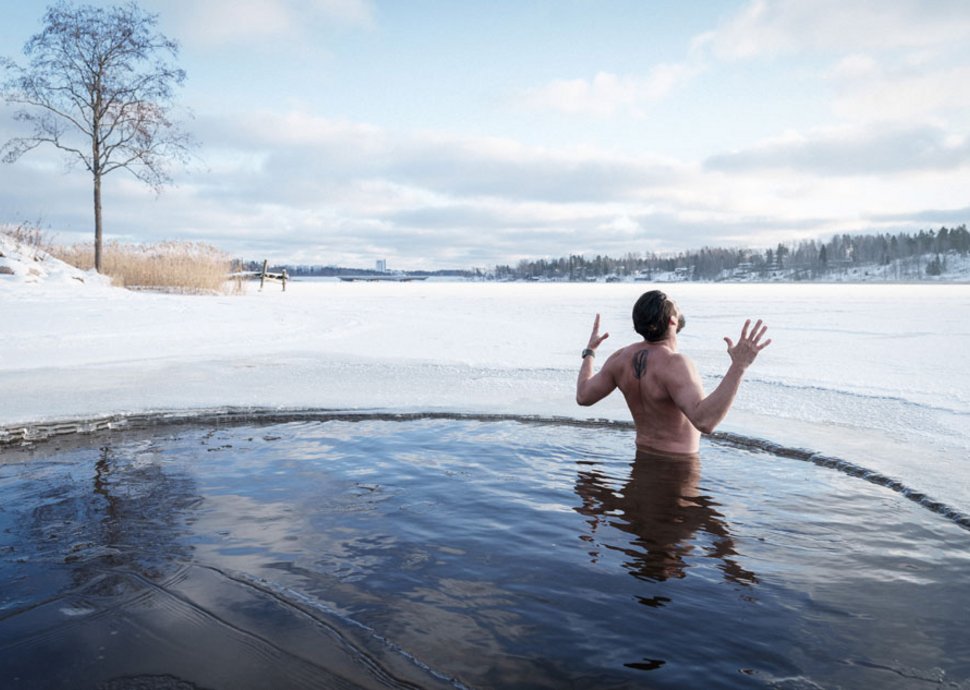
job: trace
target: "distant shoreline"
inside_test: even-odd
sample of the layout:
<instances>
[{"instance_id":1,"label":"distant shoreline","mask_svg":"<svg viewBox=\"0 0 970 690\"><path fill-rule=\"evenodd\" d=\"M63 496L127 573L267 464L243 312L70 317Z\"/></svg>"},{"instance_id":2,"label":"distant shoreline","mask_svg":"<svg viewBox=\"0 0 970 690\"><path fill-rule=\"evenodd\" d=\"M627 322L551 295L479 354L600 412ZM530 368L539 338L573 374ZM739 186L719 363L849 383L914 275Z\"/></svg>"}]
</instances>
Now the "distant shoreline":
<instances>
[{"instance_id":1,"label":"distant shoreline","mask_svg":"<svg viewBox=\"0 0 970 690\"><path fill-rule=\"evenodd\" d=\"M709 279L687 280L658 280L634 279L608 280L604 279L590 280L546 279L502 279L478 277L440 276L427 276L395 278L299 275L290 277L291 281L336 282L426 282L430 283L457 282L500 284L542 284L603 285L610 284L679 285L701 284L708 285L720 284L741 285L806 285L810 284L831 285L970 285L970 275L957 278L941 278L937 277L905 280L861 279L791 279L743 280L733 279L715 280Z\"/></svg>"},{"instance_id":2,"label":"distant shoreline","mask_svg":"<svg viewBox=\"0 0 970 690\"><path fill-rule=\"evenodd\" d=\"M704 255L666 259L650 259L660 265L643 266L643 260L629 261L600 257L590 261L578 257L522 262L515 268L497 266L494 270L472 269L378 271L349 267L278 264L272 270L285 269L290 277L335 278L346 281L357 280L459 280L513 282L557 282L580 283L611 282L688 283L792 283L855 284L872 283L895 284L953 284L970 283L970 252L951 250L944 253L929 252L875 262L847 259L821 261L818 256L786 258L783 266L767 262L737 261L737 254L730 265L706 263Z\"/></svg>"}]
</instances>

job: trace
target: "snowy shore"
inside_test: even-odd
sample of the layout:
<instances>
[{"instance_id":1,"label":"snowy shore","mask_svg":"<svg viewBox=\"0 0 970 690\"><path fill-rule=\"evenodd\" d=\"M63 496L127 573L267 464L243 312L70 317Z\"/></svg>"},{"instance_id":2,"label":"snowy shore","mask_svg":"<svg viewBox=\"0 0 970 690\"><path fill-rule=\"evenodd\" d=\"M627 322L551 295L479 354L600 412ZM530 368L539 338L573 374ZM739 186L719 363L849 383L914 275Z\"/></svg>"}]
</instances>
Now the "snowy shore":
<instances>
[{"instance_id":1,"label":"snowy shore","mask_svg":"<svg viewBox=\"0 0 970 690\"><path fill-rule=\"evenodd\" d=\"M12 270L0 277L3 338L0 342L0 381L7 393L0 402L0 425L161 410L241 406L301 408L491 410L554 413L573 408L570 377L555 368L579 360L573 351L583 346L585 322L568 342L559 342L554 313L545 324L521 317L529 302L493 294L483 299L477 312L468 308L468 298L481 297L481 285L466 283L422 285L292 282L284 294L276 284L259 291L253 284L240 296L200 296L134 292L112 287L99 275L81 272L47 256L38 261L6 242L0 260Z\"/></svg>"}]
</instances>

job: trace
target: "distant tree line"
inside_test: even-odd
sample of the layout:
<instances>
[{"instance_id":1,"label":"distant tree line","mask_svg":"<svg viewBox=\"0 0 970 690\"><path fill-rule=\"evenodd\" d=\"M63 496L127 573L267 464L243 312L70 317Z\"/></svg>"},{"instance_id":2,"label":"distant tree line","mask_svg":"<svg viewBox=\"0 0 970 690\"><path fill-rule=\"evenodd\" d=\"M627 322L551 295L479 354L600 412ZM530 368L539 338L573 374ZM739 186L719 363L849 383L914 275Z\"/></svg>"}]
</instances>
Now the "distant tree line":
<instances>
[{"instance_id":1,"label":"distant tree line","mask_svg":"<svg viewBox=\"0 0 970 690\"><path fill-rule=\"evenodd\" d=\"M805 240L762 250L718 248L706 247L699 250L668 254L630 252L619 258L598 255L592 258L576 255L554 259L522 260L515 266L505 265L495 266L495 278L502 280L532 280L541 279L579 281L606 278L640 277L650 280L655 274L674 273L686 280L716 280L737 277L769 278L780 275L796 280L812 280L860 266L873 265L893 267L896 278L927 275L939 275L946 270L946 254L957 253L965 257L970 251L970 237L965 224L955 228L941 227L938 231L922 230L916 233L850 235L838 233L827 242Z\"/></svg>"},{"instance_id":2,"label":"distant tree line","mask_svg":"<svg viewBox=\"0 0 970 690\"><path fill-rule=\"evenodd\" d=\"M374 269L367 269L331 266L277 264L269 267L269 271L278 273L285 268L290 277L306 277L371 276L378 272ZM441 270L416 270L399 272L404 275L420 277L453 277L468 278L483 277L483 273L479 270L445 269ZM243 271L258 272L262 267L262 261L240 261L237 265L239 270Z\"/></svg>"},{"instance_id":3,"label":"distant tree line","mask_svg":"<svg viewBox=\"0 0 970 690\"><path fill-rule=\"evenodd\" d=\"M827 242L804 240L761 250L705 247L699 250L668 254L628 252L620 258L598 255L592 258L576 255L554 259L523 260L514 266L499 265L491 272L480 269L415 270L398 272L403 275L476 279L491 278L502 280L551 280L574 281L637 277L649 280L660 274L675 274L685 280L709 281L736 278L812 280L866 266L888 267L882 273L888 280L939 275L946 271L946 255L958 254L965 257L970 253L970 233L964 224L954 228L942 227L938 230L922 230L916 233L850 235L837 233ZM277 264L269 268L276 273L285 268L291 277L367 276L376 274L376 270L334 266ZM236 261L237 271L260 271L262 261Z\"/></svg>"}]
</instances>

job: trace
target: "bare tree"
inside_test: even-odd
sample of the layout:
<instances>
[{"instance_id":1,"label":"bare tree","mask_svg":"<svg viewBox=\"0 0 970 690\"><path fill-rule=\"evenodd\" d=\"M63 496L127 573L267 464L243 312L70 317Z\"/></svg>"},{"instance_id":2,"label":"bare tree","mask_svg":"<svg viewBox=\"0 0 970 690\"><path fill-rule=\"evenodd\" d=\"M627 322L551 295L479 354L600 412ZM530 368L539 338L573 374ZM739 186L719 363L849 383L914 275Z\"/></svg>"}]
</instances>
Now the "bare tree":
<instances>
[{"instance_id":1,"label":"bare tree","mask_svg":"<svg viewBox=\"0 0 970 690\"><path fill-rule=\"evenodd\" d=\"M14 117L32 127L31 134L9 140L0 152L4 162L14 162L27 152L43 144L51 144L68 154L70 161L81 163L93 176L95 228L95 269L101 271L102 239L102 176L122 168L157 191L172 180L167 165L173 160L185 161L192 144L190 137L170 117L174 87L183 83L186 73L170 62L178 56L178 44L155 30L158 16L144 11L134 3L100 9L89 5L75 6L62 1L46 8L43 30L29 39L22 50L29 62L25 68L8 59L2 60L9 76L0 88L6 102L20 106Z\"/></svg>"}]
</instances>

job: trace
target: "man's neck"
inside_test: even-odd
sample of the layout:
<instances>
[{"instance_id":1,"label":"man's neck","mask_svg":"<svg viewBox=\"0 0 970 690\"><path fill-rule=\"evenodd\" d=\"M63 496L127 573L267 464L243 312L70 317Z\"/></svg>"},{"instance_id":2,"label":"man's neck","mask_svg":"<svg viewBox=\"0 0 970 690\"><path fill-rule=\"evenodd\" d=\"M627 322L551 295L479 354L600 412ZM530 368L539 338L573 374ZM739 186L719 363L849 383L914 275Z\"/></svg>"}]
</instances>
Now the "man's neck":
<instances>
[{"instance_id":1,"label":"man's neck","mask_svg":"<svg viewBox=\"0 0 970 690\"><path fill-rule=\"evenodd\" d=\"M661 346L675 352L677 351L677 335L675 330L671 328L671 331L662 339L654 341L645 340L646 343L653 346Z\"/></svg>"}]
</instances>

